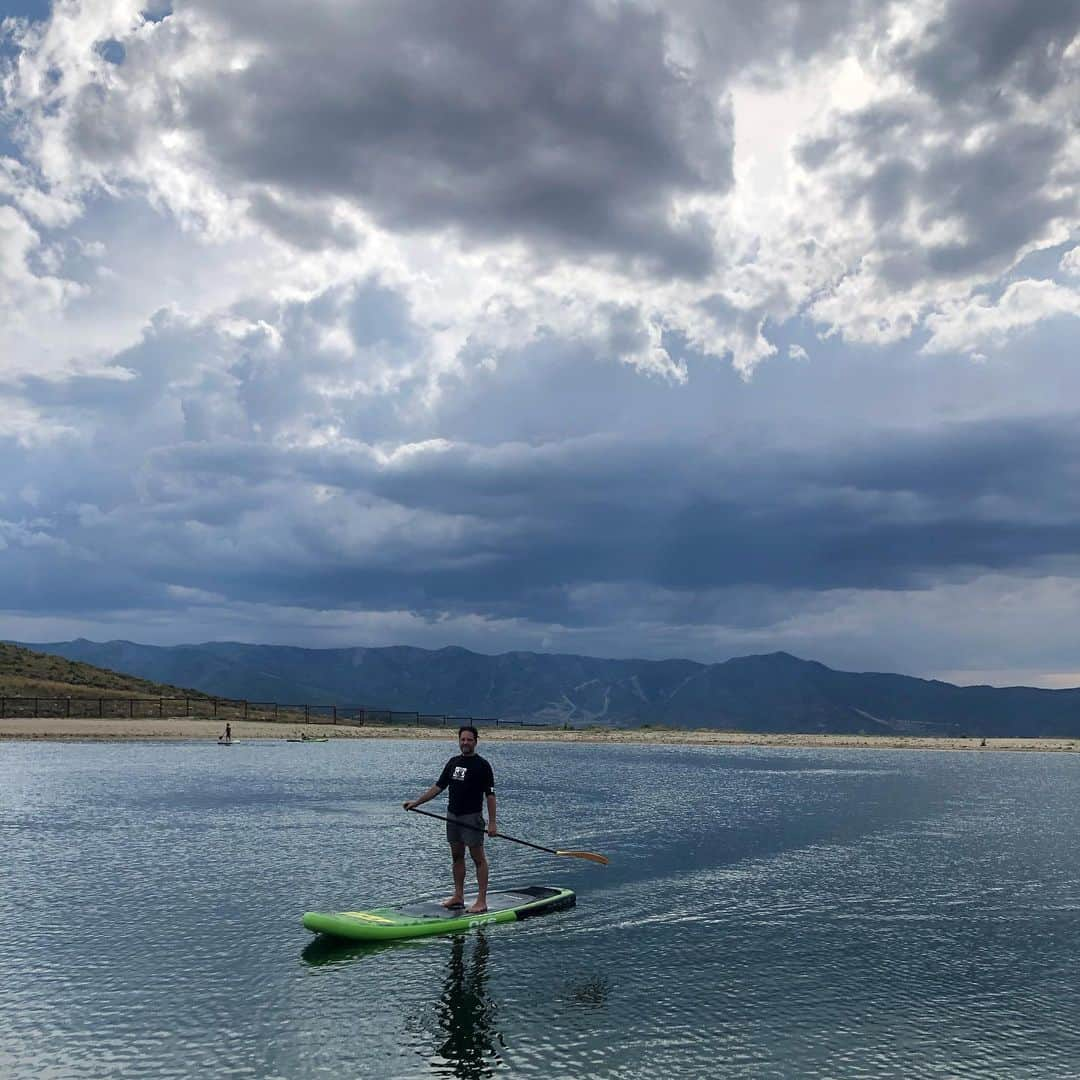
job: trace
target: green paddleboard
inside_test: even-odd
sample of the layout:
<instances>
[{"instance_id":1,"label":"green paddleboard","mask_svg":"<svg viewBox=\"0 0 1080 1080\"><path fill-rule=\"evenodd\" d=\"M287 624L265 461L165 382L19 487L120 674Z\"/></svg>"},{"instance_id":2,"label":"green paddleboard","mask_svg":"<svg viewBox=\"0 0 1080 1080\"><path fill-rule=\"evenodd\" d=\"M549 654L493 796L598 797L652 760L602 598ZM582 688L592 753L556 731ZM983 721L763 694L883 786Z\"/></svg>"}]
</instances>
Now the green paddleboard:
<instances>
[{"instance_id":1,"label":"green paddleboard","mask_svg":"<svg viewBox=\"0 0 1080 1080\"><path fill-rule=\"evenodd\" d=\"M488 912L470 915L464 908L445 909L437 898L364 910L336 912L306 912L302 923L309 931L341 938L370 941L385 941L459 932L490 923L508 923L574 906L576 899L574 892L560 887L524 886L488 892ZM474 900L466 898L466 908Z\"/></svg>"}]
</instances>

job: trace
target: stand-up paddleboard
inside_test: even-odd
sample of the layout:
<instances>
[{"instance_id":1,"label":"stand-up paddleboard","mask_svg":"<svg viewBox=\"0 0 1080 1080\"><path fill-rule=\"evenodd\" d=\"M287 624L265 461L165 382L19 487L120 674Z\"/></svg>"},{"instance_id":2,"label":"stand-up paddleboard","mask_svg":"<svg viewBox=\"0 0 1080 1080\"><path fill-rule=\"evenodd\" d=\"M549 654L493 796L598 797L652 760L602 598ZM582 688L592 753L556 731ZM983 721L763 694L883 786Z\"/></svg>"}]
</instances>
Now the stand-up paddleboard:
<instances>
[{"instance_id":1,"label":"stand-up paddleboard","mask_svg":"<svg viewBox=\"0 0 1080 1080\"><path fill-rule=\"evenodd\" d=\"M470 915L466 909L474 900L466 898L466 908L446 909L437 898L360 911L334 912L308 912L303 915L303 925L313 932L341 938L371 941L383 941L453 933L486 924L512 922L574 906L576 899L573 890L558 887L524 886L488 892L488 912Z\"/></svg>"}]
</instances>

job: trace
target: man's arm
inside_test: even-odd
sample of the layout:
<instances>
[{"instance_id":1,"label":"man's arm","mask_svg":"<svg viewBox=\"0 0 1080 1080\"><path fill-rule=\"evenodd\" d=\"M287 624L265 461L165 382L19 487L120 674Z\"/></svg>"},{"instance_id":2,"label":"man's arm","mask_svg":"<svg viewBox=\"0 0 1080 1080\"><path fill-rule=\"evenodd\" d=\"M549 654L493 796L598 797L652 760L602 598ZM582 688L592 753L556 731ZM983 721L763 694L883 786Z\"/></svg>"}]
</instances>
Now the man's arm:
<instances>
[{"instance_id":1,"label":"man's arm","mask_svg":"<svg viewBox=\"0 0 1080 1080\"><path fill-rule=\"evenodd\" d=\"M403 807L406 811L411 810L433 799L439 795L443 789L436 784L425 791L421 796L414 800L404 802Z\"/></svg>"},{"instance_id":2,"label":"man's arm","mask_svg":"<svg viewBox=\"0 0 1080 1080\"><path fill-rule=\"evenodd\" d=\"M488 819L487 834L492 837L497 836L496 811L496 797L493 791L486 796Z\"/></svg>"}]
</instances>

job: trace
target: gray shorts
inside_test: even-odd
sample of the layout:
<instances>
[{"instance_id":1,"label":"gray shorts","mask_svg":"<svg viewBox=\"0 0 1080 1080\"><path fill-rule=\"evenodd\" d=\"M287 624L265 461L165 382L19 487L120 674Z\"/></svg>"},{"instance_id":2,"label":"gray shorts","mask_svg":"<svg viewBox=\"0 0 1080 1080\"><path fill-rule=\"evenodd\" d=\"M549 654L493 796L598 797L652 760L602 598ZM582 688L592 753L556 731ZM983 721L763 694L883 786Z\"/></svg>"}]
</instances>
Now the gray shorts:
<instances>
[{"instance_id":1,"label":"gray shorts","mask_svg":"<svg viewBox=\"0 0 1080 1080\"><path fill-rule=\"evenodd\" d=\"M482 813L454 815L454 821L447 821L446 832L448 843L462 843L468 847L483 846L486 826Z\"/></svg>"}]
</instances>

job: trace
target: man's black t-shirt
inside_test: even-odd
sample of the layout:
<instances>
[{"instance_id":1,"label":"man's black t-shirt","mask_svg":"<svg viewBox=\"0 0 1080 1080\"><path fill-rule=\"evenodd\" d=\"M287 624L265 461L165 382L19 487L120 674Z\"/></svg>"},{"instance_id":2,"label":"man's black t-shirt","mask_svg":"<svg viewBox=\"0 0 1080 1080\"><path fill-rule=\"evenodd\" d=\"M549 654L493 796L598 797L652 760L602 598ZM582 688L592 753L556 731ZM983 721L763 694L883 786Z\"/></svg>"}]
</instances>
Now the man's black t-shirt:
<instances>
[{"instance_id":1,"label":"man's black t-shirt","mask_svg":"<svg viewBox=\"0 0 1080 1080\"><path fill-rule=\"evenodd\" d=\"M492 768L486 759L474 753L470 755L458 755L448 761L436 783L440 791L449 787L448 809L451 816L482 813L485 794L494 793L494 780Z\"/></svg>"}]
</instances>

